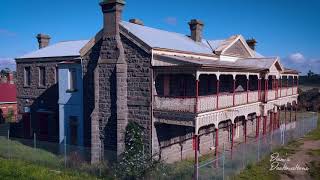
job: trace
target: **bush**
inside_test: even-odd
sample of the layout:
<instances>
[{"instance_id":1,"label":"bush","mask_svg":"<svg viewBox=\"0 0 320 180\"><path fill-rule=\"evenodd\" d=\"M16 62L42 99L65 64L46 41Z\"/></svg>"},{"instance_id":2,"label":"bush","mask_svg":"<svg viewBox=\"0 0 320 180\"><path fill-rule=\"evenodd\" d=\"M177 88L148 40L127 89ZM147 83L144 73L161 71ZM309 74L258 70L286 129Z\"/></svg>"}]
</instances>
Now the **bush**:
<instances>
[{"instance_id":1,"label":"bush","mask_svg":"<svg viewBox=\"0 0 320 180\"><path fill-rule=\"evenodd\" d=\"M115 168L115 174L116 178L125 179L141 179L141 177L145 176L147 172L154 168L158 162L153 160L152 156L148 153L144 153L143 133L143 129L137 124L133 122L129 122L126 128L125 143L125 151L121 154L118 162Z\"/></svg>"}]
</instances>

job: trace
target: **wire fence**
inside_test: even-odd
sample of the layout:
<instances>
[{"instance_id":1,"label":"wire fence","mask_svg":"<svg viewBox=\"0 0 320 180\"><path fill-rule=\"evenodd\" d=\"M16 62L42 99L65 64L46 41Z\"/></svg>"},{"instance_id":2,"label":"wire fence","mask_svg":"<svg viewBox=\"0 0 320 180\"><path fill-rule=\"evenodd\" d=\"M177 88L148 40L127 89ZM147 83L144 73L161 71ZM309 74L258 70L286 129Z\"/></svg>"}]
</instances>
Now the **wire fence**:
<instances>
[{"instance_id":1,"label":"wire fence","mask_svg":"<svg viewBox=\"0 0 320 180\"><path fill-rule=\"evenodd\" d=\"M8 131L7 136L3 136L3 132L1 135L0 138L0 158L3 158L11 160L19 160L32 163L46 167L52 169L56 171L74 171L87 173L93 175L100 177L110 175L109 171L111 166L107 166L113 162L110 160L106 157L104 160L94 164L91 163L91 149L87 147L69 145L65 143L55 143L37 140L36 136L35 134L33 139L28 139L14 138L10 137L10 131ZM113 151L105 151L104 154L113 157L117 153Z\"/></svg>"},{"instance_id":2,"label":"wire fence","mask_svg":"<svg viewBox=\"0 0 320 180\"><path fill-rule=\"evenodd\" d=\"M232 150L225 148L218 154L217 158L213 157L210 159L202 160L196 168L191 164L176 169L175 165L167 166L171 168L159 169L154 175L152 172L148 175L155 179L211 179L215 180L221 179L223 180L228 179L237 174L247 166L256 163L275 149L286 144L292 140L303 136L317 127L318 113L307 113L297 113L297 120L286 124L282 124L279 128L263 136L256 138L248 137L247 143L241 143L234 146ZM38 141L35 134L33 139L10 138L10 131L4 131L1 127L8 128L8 125L0 125L0 154L0 158L20 160L37 164L56 170L68 170L88 173L100 177L104 177L112 175L112 170L111 165L115 160L116 152L110 151L99 152L104 154L104 159L95 164L91 164L91 149L87 147L75 146L69 145L65 143L60 144L41 141ZM195 168L198 169L198 177L194 172Z\"/></svg>"},{"instance_id":3,"label":"wire fence","mask_svg":"<svg viewBox=\"0 0 320 180\"><path fill-rule=\"evenodd\" d=\"M260 161L264 157L269 154L275 149L287 144L291 141L298 138L302 137L306 134L312 130L317 128L318 113L297 113L297 120L286 124L282 124L280 128L276 129L265 135L257 138L253 138L249 139L246 143L241 143L234 147L232 150L223 148L222 153L218 157L220 158L214 158L200 163L198 167L199 175L195 179L208 180L206 179L220 180L231 179L242 170L250 164L253 164Z\"/></svg>"}]
</instances>

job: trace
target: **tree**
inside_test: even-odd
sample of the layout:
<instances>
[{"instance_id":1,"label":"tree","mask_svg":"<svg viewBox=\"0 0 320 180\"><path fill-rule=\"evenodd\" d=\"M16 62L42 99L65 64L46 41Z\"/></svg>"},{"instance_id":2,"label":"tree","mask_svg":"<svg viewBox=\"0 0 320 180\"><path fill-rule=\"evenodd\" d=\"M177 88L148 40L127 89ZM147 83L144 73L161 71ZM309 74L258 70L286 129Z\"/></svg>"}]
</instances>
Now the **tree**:
<instances>
[{"instance_id":1,"label":"tree","mask_svg":"<svg viewBox=\"0 0 320 180\"><path fill-rule=\"evenodd\" d=\"M147 170L150 170L153 166L155 162L149 154L144 152L143 133L143 129L137 123L133 122L129 122L126 128L125 143L125 151L121 154L120 159L116 166L116 177L122 179L140 179L146 174Z\"/></svg>"},{"instance_id":2,"label":"tree","mask_svg":"<svg viewBox=\"0 0 320 180\"><path fill-rule=\"evenodd\" d=\"M12 71L8 68L5 68L0 71L0 72L2 75L6 75Z\"/></svg>"},{"instance_id":3,"label":"tree","mask_svg":"<svg viewBox=\"0 0 320 180\"><path fill-rule=\"evenodd\" d=\"M14 113L13 109L9 109L8 112L6 119L7 122L13 122L14 120Z\"/></svg>"},{"instance_id":4,"label":"tree","mask_svg":"<svg viewBox=\"0 0 320 180\"><path fill-rule=\"evenodd\" d=\"M308 78L309 78L313 76L314 74L310 69L308 73L307 72Z\"/></svg>"}]
</instances>

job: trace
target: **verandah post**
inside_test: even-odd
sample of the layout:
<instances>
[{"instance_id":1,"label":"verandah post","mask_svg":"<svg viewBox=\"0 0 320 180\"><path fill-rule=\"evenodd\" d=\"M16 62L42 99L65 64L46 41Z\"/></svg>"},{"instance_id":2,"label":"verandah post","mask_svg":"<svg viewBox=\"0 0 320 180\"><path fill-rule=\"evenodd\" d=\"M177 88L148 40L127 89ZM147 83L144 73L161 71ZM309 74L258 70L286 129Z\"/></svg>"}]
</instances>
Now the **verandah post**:
<instances>
[{"instance_id":1,"label":"verandah post","mask_svg":"<svg viewBox=\"0 0 320 180\"><path fill-rule=\"evenodd\" d=\"M198 111L198 103L199 89L199 81L197 78L196 83L196 97L195 102L194 113L197 113Z\"/></svg>"},{"instance_id":2,"label":"verandah post","mask_svg":"<svg viewBox=\"0 0 320 180\"><path fill-rule=\"evenodd\" d=\"M261 80L259 77L258 82L258 101L262 100L261 99Z\"/></svg>"},{"instance_id":3,"label":"verandah post","mask_svg":"<svg viewBox=\"0 0 320 180\"><path fill-rule=\"evenodd\" d=\"M273 122L272 124L273 118L273 112L270 112L270 123L269 128L270 126L269 131L270 133L272 130L272 126Z\"/></svg>"},{"instance_id":4,"label":"verandah post","mask_svg":"<svg viewBox=\"0 0 320 180\"><path fill-rule=\"evenodd\" d=\"M276 98L277 100L279 95L278 90L278 82L279 82L277 78L275 81L276 94Z\"/></svg>"},{"instance_id":5,"label":"verandah post","mask_svg":"<svg viewBox=\"0 0 320 180\"><path fill-rule=\"evenodd\" d=\"M249 80L250 80L248 75L247 80L247 105L249 102Z\"/></svg>"},{"instance_id":6,"label":"verandah post","mask_svg":"<svg viewBox=\"0 0 320 180\"><path fill-rule=\"evenodd\" d=\"M234 137L235 132L236 124L231 123L230 127L231 125L231 160L233 156L233 151Z\"/></svg>"},{"instance_id":7,"label":"verandah post","mask_svg":"<svg viewBox=\"0 0 320 180\"><path fill-rule=\"evenodd\" d=\"M264 116L263 123L263 135L267 134L266 133L266 128L267 116Z\"/></svg>"},{"instance_id":8,"label":"verandah post","mask_svg":"<svg viewBox=\"0 0 320 180\"><path fill-rule=\"evenodd\" d=\"M269 90L268 83L269 80L268 79L268 76L265 81L265 102L269 101L268 100L268 88Z\"/></svg>"},{"instance_id":9,"label":"verandah post","mask_svg":"<svg viewBox=\"0 0 320 180\"><path fill-rule=\"evenodd\" d=\"M292 91L292 96L293 94L294 82L294 76L292 76L292 89L291 87Z\"/></svg>"},{"instance_id":10,"label":"verandah post","mask_svg":"<svg viewBox=\"0 0 320 180\"><path fill-rule=\"evenodd\" d=\"M216 135L214 136L216 136L215 145L215 156L218 156L218 143L219 145L218 140L218 128L216 128L215 131L216 131Z\"/></svg>"},{"instance_id":11,"label":"verandah post","mask_svg":"<svg viewBox=\"0 0 320 180\"><path fill-rule=\"evenodd\" d=\"M247 141L247 121L245 118L244 123L244 134L245 144Z\"/></svg>"},{"instance_id":12,"label":"verandah post","mask_svg":"<svg viewBox=\"0 0 320 180\"><path fill-rule=\"evenodd\" d=\"M260 116L257 116L256 121L256 137L257 139L259 135L260 123Z\"/></svg>"},{"instance_id":13,"label":"verandah post","mask_svg":"<svg viewBox=\"0 0 320 180\"><path fill-rule=\"evenodd\" d=\"M289 122L292 122L292 108L293 106L291 104L290 109L290 113L289 111L290 116L289 119L290 117Z\"/></svg>"},{"instance_id":14,"label":"verandah post","mask_svg":"<svg viewBox=\"0 0 320 180\"><path fill-rule=\"evenodd\" d=\"M282 97L282 76L280 76L280 97Z\"/></svg>"},{"instance_id":15,"label":"verandah post","mask_svg":"<svg viewBox=\"0 0 320 180\"><path fill-rule=\"evenodd\" d=\"M287 107L285 105L284 109L285 107L285 114L284 119L285 129L286 131L286 123L287 111Z\"/></svg>"},{"instance_id":16,"label":"verandah post","mask_svg":"<svg viewBox=\"0 0 320 180\"><path fill-rule=\"evenodd\" d=\"M287 83L286 92L286 96L288 96L289 84L289 76L287 76Z\"/></svg>"},{"instance_id":17,"label":"verandah post","mask_svg":"<svg viewBox=\"0 0 320 180\"><path fill-rule=\"evenodd\" d=\"M278 111L274 113L274 126L273 124L274 129L277 129L278 119L277 118L278 116L277 115Z\"/></svg>"},{"instance_id":18,"label":"verandah post","mask_svg":"<svg viewBox=\"0 0 320 180\"><path fill-rule=\"evenodd\" d=\"M279 110L277 116L278 114L278 128L280 128L281 121L280 123L281 120L280 117L281 113L280 115L281 111L281 108L279 106Z\"/></svg>"},{"instance_id":19,"label":"verandah post","mask_svg":"<svg viewBox=\"0 0 320 180\"><path fill-rule=\"evenodd\" d=\"M295 122L297 119L297 104L295 104Z\"/></svg>"},{"instance_id":20,"label":"verandah post","mask_svg":"<svg viewBox=\"0 0 320 180\"><path fill-rule=\"evenodd\" d=\"M199 174L198 169L198 162L199 164L198 157L198 136L196 133L194 136L194 142L195 146L194 144L195 148L194 146L195 152L195 158L194 173L194 180L198 180L199 175L198 172Z\"/></svg>"},{"instance_id":21,"label":"verandah post","mask_svg":"<svg viewBox=\"0 0 320 180\"><path fill-rule=\"evenodd\" d=\"M217 89L217 98L216 107L217 105L216 109L219 109L219 96L220 82L218 74L217 77L216 85Z\"/></svg>"},{"instance_id":22,"label":"verandah post","mask_svg":"<svg viewBox=\"0 0 320 180\"><path fill-rule=\"evenodd\" d=\"M234 77L233 82L233 106L235 106L235 90L236 82L236 78L234 75L233 79Z\"/></svg>"}]
</instances>

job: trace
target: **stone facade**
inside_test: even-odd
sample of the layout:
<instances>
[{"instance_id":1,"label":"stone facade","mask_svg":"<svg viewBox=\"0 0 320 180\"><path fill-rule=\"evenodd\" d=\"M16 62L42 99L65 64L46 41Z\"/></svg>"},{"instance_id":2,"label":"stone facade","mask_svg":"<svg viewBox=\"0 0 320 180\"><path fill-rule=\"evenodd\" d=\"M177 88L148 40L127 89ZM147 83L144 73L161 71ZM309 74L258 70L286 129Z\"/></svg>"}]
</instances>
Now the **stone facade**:
<instances>
[{"instance_id":1,"label":"stone facade","mask_svg":"<svg viewBox=\"0 0 320 180\"><path fill-rule=\"evenodd\" d=\"M31 126L31 135L34 133L39 134L40 130L39 114L42 112L48 112L47 116L48 120L48 137L43 137L49 141L58 142L58 131L59 127L58 120L59 115L58 98L58 86L56 77L57 69L57 64L70 58L56 58L52 59L46 58L42 58L40 62L38 59L17 60L17 95L18 111L19 115L18 118L21 122L23 113L30 113L25 111L27 107L30 108ZM44 86L39 86L39 67L45 67L45 82L46 82ZM30 86L25 86L24 83L25 74L24 73L26 67L30 67L31 81Z\"/></svg>"}]
</instances>

